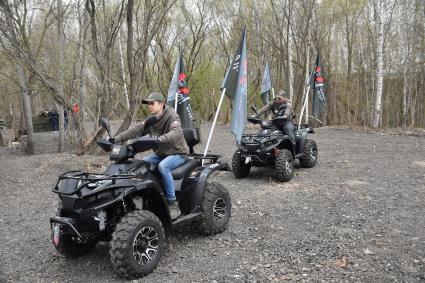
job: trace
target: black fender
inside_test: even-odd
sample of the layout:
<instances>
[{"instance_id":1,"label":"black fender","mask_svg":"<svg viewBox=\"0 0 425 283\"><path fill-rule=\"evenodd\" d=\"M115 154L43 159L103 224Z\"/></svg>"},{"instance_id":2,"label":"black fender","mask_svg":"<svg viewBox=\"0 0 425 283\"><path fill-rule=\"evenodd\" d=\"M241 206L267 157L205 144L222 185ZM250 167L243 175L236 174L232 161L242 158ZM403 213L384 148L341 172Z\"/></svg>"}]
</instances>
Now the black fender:
<instances>
[{"instance_id":1,"label":"black fender","mask_svg":"<svg viewBox=\"0 0 425 283\"><path fill-rule=\"evenodd\" d=\"M298 130L295 135L296 141L296 151L295 151L297 155L299 154L303 154L305 146L305 142L308 133L314 133L314 130L310 128L304 128L299 130Z\"/></svg>"},{"instance_id":2,"label":"black fender","mask_svg":"<svg viewBox=\"0 0 425 283\"><path fill-rule=\"evenodd\" d=\"M92 209L97 211L108 207L118 202L127 201L127 203L130 203L132 198L136 196L140 196L145 199L148 198L155 202L155 206L154 204L155 209L149 210L156 215L162 222L165 228L171 228L171 217L169 211L168 205L165 194L162 188L159 183L153 180L147 180L141 181L137 179L131 179L123 182L118 183L107 188L109 189L114 188L118 189L121 188L125 188L125 190L118 195L118 196L111 200L94 207Z\"/></svg>"},{"instance_id":3,"label":"black fender","mask_svg":"<svg viewBox=\"0 0 425 283\"><path fill-rule=\"evenodd\" d=\"M213 172L218 171L228 171L230 166L226 163L217 162L217 163L208 164L208 165L199 168L199 173L200 173L197 181L194 193L194 203L192 211L192 213L202 212L202 206L205 190L207 183L208 178Z\"/></svg>"},{"instance_id":4,"label":"black fender","mask_svg":"<svg viewBox=\"0 0 425 283\"><path fill-rule=\"evenodd\" d=\"M166 229L171 229L171 218L168 203L163 189L157 181L150 180L146 182L139 186L135 185L135 190L129 192L123 197L129 200L136 196L140 196L144 199L150 199L154 204L153 206L148 208L148 210L155 214L161 221Z\"/></svg>"},{"instance_id":5,"label":"black fender","mask_svg":"<svg viewBox=\"0 0 425 283\"><path fill-rule=\"evenodd\" d=\"M287 138L282 139L278 145L276 145L277 148L282 149L286 149L290 151L294 159L295 157L295 150L293 145L289 137L285 137Z\"/></svg>"}]
</instances>

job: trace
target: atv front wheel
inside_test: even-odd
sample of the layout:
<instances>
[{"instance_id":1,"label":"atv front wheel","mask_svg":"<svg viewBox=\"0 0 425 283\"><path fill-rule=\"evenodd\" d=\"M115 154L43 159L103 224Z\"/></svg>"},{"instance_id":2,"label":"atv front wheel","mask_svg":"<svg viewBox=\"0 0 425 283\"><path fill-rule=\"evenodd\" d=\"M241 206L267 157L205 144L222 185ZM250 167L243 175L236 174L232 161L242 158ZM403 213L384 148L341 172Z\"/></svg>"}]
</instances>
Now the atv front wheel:
<instances>
[{"instance_id":1,"label":"atv front wheel","mask_svg":"<svg viewBox=\"0 0 425 283\"><path fill-rule=\"evenodd\" d=\"M299 159L301 167L308 168L314 167L317 161L318 154L318 150L317 145L315 141L310 139L306 139L305 144L303 156Z\"/></svg>"},{"instance_id":2,"label":"atv front wheel","mask_svg":"<svg viewBox=\"0 0 425 283\"><path fill-rule=\"evenodd\" d=\"M246 164L245 161L245 157L242 156L240 151L238 150L234 152L232 159L232 171L235 177L238 178L244 178L248 176L249 175L251 166L250 163Z\"/></svg>"},{"instance_id":3,"label":"atv front wheel","mask_svg":"<svg viewBox=\"0 0 425 283\"><path fill-rule=\"evenodd\" d=\"M161 222L156 215L148 211L142 210L136 210L124 216L117 225L112 237L110 252L111 261L114 269L119 275L129 279L135 279L146 275L153 271L160 259L164 251L165 233Z\"/></svg>"},{"instance_id":4,"label":"atv front wheel","mask_svg":"<svg viewBox=\"0 0 425 283\"><path fill-rule=\"evenodd\" d=\"M275 162L275 174L277 179L282 182L287 182L291 180L294 174L294 163L292 155L289 150L283 149L277 154Z\"/></svg>"},{"instance_id":5,"label":"atv front wheel","mask_svg":"<svg viewBox=\"0 0 425 283\"><path fill-rule=\"evenodd\" d=\"M202 205L202 215L201 219L196 225L198 231L205 235L211 235L219 233L224 231L230 218L231 214L231 199L230 195L225 187L220 184L216 183L208 183L205 189L204 197Z\"/></svg>"}]
</instances>

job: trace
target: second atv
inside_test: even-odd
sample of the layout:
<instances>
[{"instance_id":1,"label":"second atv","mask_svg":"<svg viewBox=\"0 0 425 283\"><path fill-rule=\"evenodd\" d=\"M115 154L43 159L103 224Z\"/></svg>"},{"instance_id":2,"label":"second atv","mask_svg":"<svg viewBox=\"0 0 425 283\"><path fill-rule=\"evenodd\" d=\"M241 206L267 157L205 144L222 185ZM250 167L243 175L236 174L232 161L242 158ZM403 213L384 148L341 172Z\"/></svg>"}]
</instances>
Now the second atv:
<instances>
[{"instance_id":1,"label":"second atv","mask_svg":"<svg viewBox=\"0 0 425 283\"><path fill-rule=\"evenodd\" d=\"M244 134L240 144L237 144L238 149L234 152L232 160L232 170L236 178L243 178L249 175L251 167L270 167L274 169L274 174L277 180L286 182L291 180L294 174L294 160L299 158L300 166L307 168L314 167L317 161L318 155L318 147L314 140L307 138L307 134L314 133L314 130L306 125L298 126L294 124L295 144L292 143L289 137L281 129L281 125L286 122L286 119L278 116L268 122L256 117L249 117L248 121L255 124L259 124L261 128L257 134Z\"/></svg>"}]
</instances>

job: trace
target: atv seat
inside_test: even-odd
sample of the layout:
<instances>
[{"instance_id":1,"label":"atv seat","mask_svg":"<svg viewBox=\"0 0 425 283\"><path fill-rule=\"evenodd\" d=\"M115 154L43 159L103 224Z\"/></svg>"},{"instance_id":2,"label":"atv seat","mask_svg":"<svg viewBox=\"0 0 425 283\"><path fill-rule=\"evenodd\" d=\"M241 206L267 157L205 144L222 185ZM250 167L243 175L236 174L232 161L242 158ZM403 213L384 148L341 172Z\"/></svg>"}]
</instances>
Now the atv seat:
<instances>
[{"instance_id":1,"label":"atv seat","mask_svg":"<svg viewBox=\"0 0 425 283\"><path fill-rule=\"evenodd\" d=\"M189 159L182 165L181 165L170 172L172 173L173 179L182 179L186 174L187 173L192 170L196 167L199 166L199 161L194 159Z\"/></svg>"}]
</instances>

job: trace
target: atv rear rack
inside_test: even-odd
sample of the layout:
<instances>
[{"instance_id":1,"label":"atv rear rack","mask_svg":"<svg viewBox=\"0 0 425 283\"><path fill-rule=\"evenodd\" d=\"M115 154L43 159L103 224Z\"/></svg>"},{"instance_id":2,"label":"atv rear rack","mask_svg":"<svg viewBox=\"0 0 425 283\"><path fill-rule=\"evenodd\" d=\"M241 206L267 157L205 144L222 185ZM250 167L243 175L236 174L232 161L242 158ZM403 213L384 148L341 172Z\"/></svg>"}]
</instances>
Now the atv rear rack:
<instances>
[{"instance_id":1,"label":"atv rear rack","mask_svg":"<svg viewBox=\"0 0 425 283\"><path fill-rule=\"evenodd\" d=\"M190 154L189 157L193 157L194 159L199 160L205 164L210 164L217 163L217 161L221 156L222 155L218 155L208 154L204 156L203 154Z\"/></svg>"},{"instance_id":2,"label":"atv rear rack","mask_svg":"<svg viewBox=\"0 0 425 283\"><path fill-rule=\"evenodd\" d=\"M116 182L116 180L131 179L137 177L137 174L121 175L106 175L103 173L96 173L77 171L67 171L59 176L58 180L55 185L52 191L56 193L67 195L71 195L79 193L82 189L93 182L112 181L111 183L113 186Z\"/></svg>"}]
</instances>

